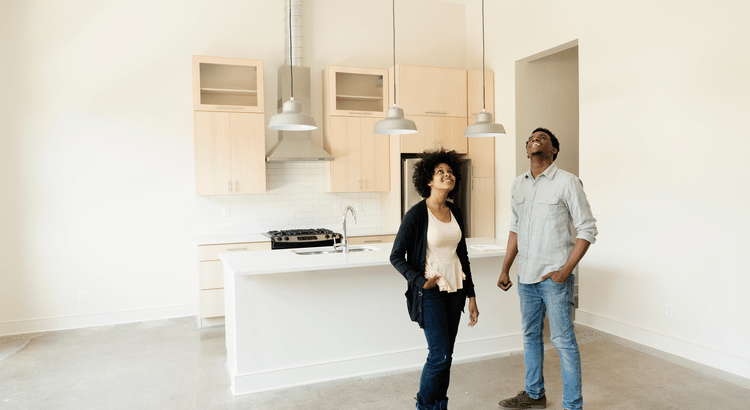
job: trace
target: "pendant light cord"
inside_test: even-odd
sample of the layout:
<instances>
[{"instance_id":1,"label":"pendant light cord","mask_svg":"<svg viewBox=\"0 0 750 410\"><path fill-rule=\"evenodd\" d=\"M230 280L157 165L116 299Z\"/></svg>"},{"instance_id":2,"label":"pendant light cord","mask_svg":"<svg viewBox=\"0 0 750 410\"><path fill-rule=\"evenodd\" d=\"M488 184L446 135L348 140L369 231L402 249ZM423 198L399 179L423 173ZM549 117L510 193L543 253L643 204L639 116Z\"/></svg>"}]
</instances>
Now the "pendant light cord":
<instances>
[{"instance_id":1,"label":"pendant light cord","mask_svg":"<svg viewBox=\"0 0 750 410\"><path fill-rule=\"evenodd\" d=\"M289 3L289 50L290 58L289 63L290 67L291 87L291 101L293 101L293 92L294 88L293 81L293 70L292 47L293 49L292 40L292 5L290 0Z\"/></svg>"},{"instance_id":2,"label":"pendant light cord","mask_svg":"<svg viewBox=\"0 0 750 410\"><path fill-rule=\"evenodd\" d=\"M396 62L395 55L396 51L395 46L396 48L396 43L395 38L396 34L395 25L395 0L392 0L392 10L393 42L393 57L394 79L394 102L393 106L396 107L396 67L395 69Z\"/></svg>"},{"instance_id":3,"label":"pendant light cord","mask_svg":"<svg viewBox=\"0 0 750 410\"><path fill-rule=\"evenodd\" d=\"M485 72L485 11L484 7L485 3L484 0L482 0L482 29L483 45L482 54L483 58L482 62L483 86L483 113L486 109L486 95Z\"/></svg>"}]
</instances>

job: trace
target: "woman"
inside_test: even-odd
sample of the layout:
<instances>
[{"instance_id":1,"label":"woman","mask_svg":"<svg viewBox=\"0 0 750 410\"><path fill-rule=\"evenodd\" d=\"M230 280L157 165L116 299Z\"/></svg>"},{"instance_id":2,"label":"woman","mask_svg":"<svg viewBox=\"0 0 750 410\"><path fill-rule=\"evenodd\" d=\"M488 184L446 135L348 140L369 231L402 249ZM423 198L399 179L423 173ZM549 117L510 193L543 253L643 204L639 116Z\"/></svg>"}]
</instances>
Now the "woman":
<instances>
[{"instance_id":1,"label":"woman","mask_svg":"<svg viewBox=\"0 0 750 410\"><path fill-rule=\"evenodd\" d=\"M461 314L464 308L466 296L469 298L470 327L475 325L479 314L476 303L473 283L468 259L461 211L452 203L446 200L456 193L461 178L459 156L455 151L424 152L416 165L413 180L416 190L424 199L412 207L404 217L395 240L390 257L391 264L406 278L408 285L406 296L410 317L423 328L428 345L429 353L422 372L416 408L433 410L447 409L447 394L453 350Z\"/></svg>"}]
</instances>

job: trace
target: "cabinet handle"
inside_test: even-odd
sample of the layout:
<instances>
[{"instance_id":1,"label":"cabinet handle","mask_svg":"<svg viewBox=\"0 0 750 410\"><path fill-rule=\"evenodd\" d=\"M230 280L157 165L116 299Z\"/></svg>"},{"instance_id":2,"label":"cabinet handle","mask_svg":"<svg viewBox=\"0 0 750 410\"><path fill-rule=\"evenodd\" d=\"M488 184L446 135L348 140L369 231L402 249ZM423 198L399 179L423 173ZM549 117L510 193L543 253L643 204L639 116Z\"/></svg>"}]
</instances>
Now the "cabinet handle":
<instances>
[{"instance_id":1,"label":"cabinet handle","mask_svg":"<svg viewBox=\"0 0 750 410\"><path fill-rule=\"evenodd\" d=\"M230 248L226 249L227 252L244 251L248 250L248 248L246 247L242 248Z\"/></svg>"},{"instance_id":2,"label":"cabinet handle","mask_svg":"<svg viewBox=\"0 0 750 410\"><path fill-rule=\"evenodd\" d=\"M447 112L442 112L432 111L428 111L424 113L429 114L447 115L449 113Z\"/></svg>"},{"instance_id":3,"label":"cabinet handle","mask_svg":"<svg viewBox=\"0 0 750 410\"><path fill-rule=\"evenodd\" d=\"M366 192L367 188L367 181L365 178L364 183L364 189Z\"/></svg>"},{"instance_id":4,"label":"cabinet handle","mask_svg":"<svg viewBox=\"0 0 750 410\"><path fill-rule=\"evenodd\" d=\"M237 181L235 181L235 192L239 192L239 182Z\"/></svg>"},{"instance_id":5,"label":"cabinet handle","mask_svg":"<svg viewBox=\"0 0 750 410\"><path fill-rule=\"evenodd\" d=\"M358 190L361 191L362 189L362 180L358 180Z\"/></svg>"},{"instance_id":6,"label":"cabinet handle","mask_svg":"<svg viewBox=\"0 0 750 410\"><path fill-rule=\"evenodd\" d=\"M231 193L231 180L228 180L228 192Z\"/></svg>"},{"instance_id":7,"label":"cabinet handle","mask_svg":"<svg viewBox=\"0 0 750 410\"><path fill-rule=\"evenodd\" d=\"M378 239L376 240L364 240L364 243L382 243L382 240Z\"/></svg>"}]
</instances>

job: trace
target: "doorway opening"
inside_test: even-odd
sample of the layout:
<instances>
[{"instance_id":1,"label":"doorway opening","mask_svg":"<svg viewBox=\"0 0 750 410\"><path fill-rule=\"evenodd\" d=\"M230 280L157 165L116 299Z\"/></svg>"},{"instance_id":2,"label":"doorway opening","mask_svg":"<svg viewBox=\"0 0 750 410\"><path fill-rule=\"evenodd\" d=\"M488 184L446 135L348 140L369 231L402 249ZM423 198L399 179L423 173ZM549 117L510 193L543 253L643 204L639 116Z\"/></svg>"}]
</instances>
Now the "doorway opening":
<instances>
[{"instance_id":1,"label":"doorway opening","mask_svg":"<svg viewBox=\"0 0 750 410\"><path fill-rule=\"evenodd\" d=\"M546 128L553 132L560 142L560 151L554 163L560 168L579 176L579 96L578 41L576 40L517 61L515 65L516 83L516 176L528 171L529 164L524 147L526 141L536 127Z\"/></svg>"}]
</instances>

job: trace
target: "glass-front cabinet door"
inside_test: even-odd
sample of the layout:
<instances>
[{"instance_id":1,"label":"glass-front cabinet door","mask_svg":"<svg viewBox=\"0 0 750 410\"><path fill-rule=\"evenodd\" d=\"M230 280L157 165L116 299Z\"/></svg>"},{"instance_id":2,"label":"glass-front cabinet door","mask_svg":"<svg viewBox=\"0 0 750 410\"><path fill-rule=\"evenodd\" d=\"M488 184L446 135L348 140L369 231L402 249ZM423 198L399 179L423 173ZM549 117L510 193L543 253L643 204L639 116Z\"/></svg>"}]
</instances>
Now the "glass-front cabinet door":
<instances>
[{"instance_id":1,"label":"glass-front cabinet door","mask_svg":"<svg viewBox=\"0 0 750 410\"><path fill-rule=\"evenodd\" d=\"M333 66L328 66L324 71L324 87L326 110L325 115L371 117L385 117L387 113L389 96L388 92L389 86L388 69L379 69Z\"/></svg>"},{"instance_id":2,"label":"glass-front cabinet door","mask_svg":"<svg viewBox=\"0 0 750 410\"><path fill-rule=\"evenodd\" d=\"M195 111L248 112L264 112L263 79L263 64L262 60L200 56L193 56L193 107Z\"/></svg>"}]
</instances>

